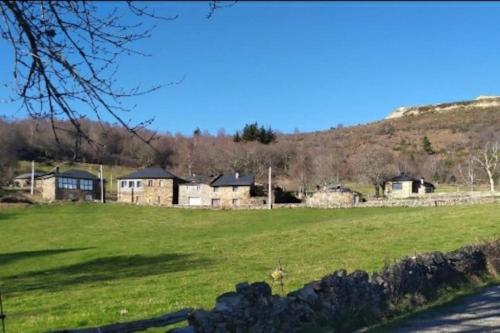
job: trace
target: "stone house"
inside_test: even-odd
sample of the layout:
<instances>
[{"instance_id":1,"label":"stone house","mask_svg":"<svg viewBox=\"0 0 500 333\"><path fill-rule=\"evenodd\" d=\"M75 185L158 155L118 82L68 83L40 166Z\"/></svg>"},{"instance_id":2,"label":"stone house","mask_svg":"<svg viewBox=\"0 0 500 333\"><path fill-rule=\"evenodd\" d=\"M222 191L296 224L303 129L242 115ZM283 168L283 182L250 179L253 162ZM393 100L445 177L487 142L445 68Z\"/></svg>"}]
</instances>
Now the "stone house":
<instances>
[{"instance_id":1,"label":"stone house","mask_svg":"<svg viewBox=\"0 0 500 333\"><path fill-rule=\"evenodd\" d=\"M326 185L328 186L318 187L317 191L310 195L306 197L305 202L307 207L328 208L343 207L354 206L363 200L361 193L352 190L341 185Z\"/></svg>"},{"instance_id":2,"label":"stone house","mask_svg":"<svg viewBox=\"0 0 500 333\"><path fill-rule=\"evenodd\" d=\"M101 188L99 178L93 174L83 170L72 169L60 173L57 167L56 171L47 173L37 177L35 183L36 194L41 196L43 200L50 201L60 200L83 201L89 201L100 200L101 196Z\"/></svg>"},{"instance_id":3,"label":"stone house","mask_svg":"<svg viewBox=\"0 0 500 333\"><path fill-rule=\"evenodd\" d=\"M161 168L155 167L151 167L133 172L127 176L118 177L117 184L118 191L117 196L117 201L120 202L140 204L158 205L171 206L178 203L179 184L185 181L170 172Z\"/></svg>"},{"instance_id":4,"label":"stone house","mask_svg":"<svg viewBox=\"0 0 500 333\"><path fill-rule=\"evenodd\" d=\"M222 174L215 177L200 177L188 178L189 181L179 186L179 204L183 206L200 207L226 208L237 207L251 207L265 204L265 197L256 196L255 176L252 174L241 174L237 172L230 174Z\"/></svg>"},{"instance_id":5,"label":"stone house","mask_svg":"<svg viewBox=\"0 0 500 333\"><path fill-rule=\"evenodd\" d=\"M402 172L400 175L387 179L384 183L384 193L386 197L398 199L416 197L421 196L425 196L426 194L434 192L435 187L432 183L424 181L424 178L417 179L410 176Z\"/></svg>"}]
</instances>

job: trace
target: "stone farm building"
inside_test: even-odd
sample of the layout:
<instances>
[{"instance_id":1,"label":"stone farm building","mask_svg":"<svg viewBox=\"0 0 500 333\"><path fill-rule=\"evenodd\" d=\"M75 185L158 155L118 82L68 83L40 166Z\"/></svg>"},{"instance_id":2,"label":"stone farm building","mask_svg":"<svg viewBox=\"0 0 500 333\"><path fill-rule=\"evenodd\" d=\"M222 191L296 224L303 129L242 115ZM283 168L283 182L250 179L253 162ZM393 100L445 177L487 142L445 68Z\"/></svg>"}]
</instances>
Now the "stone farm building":
<instances>
[{"instance_id":1,"label":"stone farm building","mask_svg":"<svg viewBox=\"0 0 500 333\"><path fill-rule=\"evenodd\" d=\"M120 202L140 204L160 205L171 206L178 203L179 184L185 181L168 171L161 168L153 167L139 170L122 177L118 177L118 186L117 201Z\"/></svg>"},{"instance_id":2,"label":"stone farm building","mask_svg":"<svg viewBox=\"0 0 500 333\"><path fill-rule=\"evenodd\" d=\"M266 203L265 197L256 195L255 175L251 174L241 174L237 172L229 174L222 174L215 177L188 177L187 182L179 185L179 205L189 207L211 207L218 208L241 207L260 206Z\"/></svg>"},{"instance_id":3,"label":"stone farm building","mask_svg":"<svg viewBox=\"0 0 500 333\"><path fill-rule=\"evenodd\" d=\"M357 204L363 200L362 195L358 192L352 190L341 185L329 185L327 186L319 187L317 191L310 195L305 198L306 206L310 207L327 208L344 207L353 206Z\"/></svg>"},{"instance_id":4,"label":"stone farm building","mask_svg":"<svg viewBox=\"0 0 500 333\"><path fill-rule=\"evenodd\" d=\"M31 180L32 174L30 171L29 173L25 173L18 175L14 177L12 182L14 186L14 187L22 189L29 189L31 186ZM34 176L35 182L36 184L36 178L37 178L43 175L45 173L39 172L34 172Z\"/></svg>"},{"instance_id":5,"label":"stone farm building","mask_svg":"<svg viewBox=\"0 0 500 333\"><path fill-rule=\"evenodd\" d=\"M35 178L35 187L37 194L41 195L42 199L48 201L62 200L81 201L87 201L100 200L101 194L100 181L98 177L93 174L83 170L72 169L60 173L57 168L56 171L43 174Z\"/></svg>"},{"instance_id":6,"label":"stone farm building","mask_svg":"<svg viewBox=\"0 0 500 333\"><path fill-rule=\"evenodd\" d=\"M424 181L424 178L417 179L410 176L402 172L399 176L393 177L385 181L384 186L384 193L386 197L399 199L415 197L419 196L423 196L429 193L434 193L435 187L432 183Z\"/></svg>"}]
</instances>

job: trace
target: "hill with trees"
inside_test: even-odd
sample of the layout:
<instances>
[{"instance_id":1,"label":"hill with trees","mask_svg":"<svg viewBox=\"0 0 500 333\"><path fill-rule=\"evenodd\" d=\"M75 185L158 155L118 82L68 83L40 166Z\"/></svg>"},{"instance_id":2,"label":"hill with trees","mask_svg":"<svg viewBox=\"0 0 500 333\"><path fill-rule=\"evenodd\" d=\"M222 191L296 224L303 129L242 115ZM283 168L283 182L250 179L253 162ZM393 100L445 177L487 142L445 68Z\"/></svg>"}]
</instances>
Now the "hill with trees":
<instances>
[{"instance_id":1,"label":"hill with trees","mask_svg":"<svg viewBox=\"0 0 500 333\"><path fill-rule=\"evenodd\" d=\"M51 133L49 121L27 119L23 120L0 119L0 164L4 183L15 172L17 160L55 161L72 161L136 167L155 165L166 167L181 176L193 174L211 174L230 171L255 172L258 180L265 181L268 165L273 167L275 179L283 188L304 191L320 184L356 181L376 185L379 179L403 171L440 183L457 183L472 186L480 182L486 184L490 178L481 162L481 156L489 142L491 154L494 141L499 141L500 127L500 107L494 107L445 112L431 112L384 120L367 124L306 133L285 134L261 127L256 123L247 125L240 134L230 135L221 132L215 136L197 129L189 136L161 132L149 146L118 125L97 123L84 119L80 120L92 140L100 144L91 144L68 132L59 136L59 143ZM56 125L61 128L72 126L66 122L60 122ZM499 171L496 167L491 175L497 180ZM147 129L142 129L144 136L153 134Z\"/></svg>"}]
</instances>

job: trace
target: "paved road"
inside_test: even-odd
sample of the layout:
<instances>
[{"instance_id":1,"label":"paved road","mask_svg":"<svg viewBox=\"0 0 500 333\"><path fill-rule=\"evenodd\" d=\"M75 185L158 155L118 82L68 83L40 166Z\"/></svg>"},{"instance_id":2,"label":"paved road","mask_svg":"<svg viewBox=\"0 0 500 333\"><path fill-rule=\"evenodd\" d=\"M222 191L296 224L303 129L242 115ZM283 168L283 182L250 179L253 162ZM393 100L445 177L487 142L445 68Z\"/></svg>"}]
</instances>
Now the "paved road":
<instances>
[{"instance_id":1,"label":"paved road","mask_svg":"<svg viewBox=\"0 0 500 333\"><path fill-rule=\"evenodd\" d=\"M398 333L415 332L465 332L469 333L484 332L500 332L500 285L485 289L482 293L466 297L458 304L424 315L417 316L407 322L403 325L392 331Z\"/></svg>"}]
</instances>

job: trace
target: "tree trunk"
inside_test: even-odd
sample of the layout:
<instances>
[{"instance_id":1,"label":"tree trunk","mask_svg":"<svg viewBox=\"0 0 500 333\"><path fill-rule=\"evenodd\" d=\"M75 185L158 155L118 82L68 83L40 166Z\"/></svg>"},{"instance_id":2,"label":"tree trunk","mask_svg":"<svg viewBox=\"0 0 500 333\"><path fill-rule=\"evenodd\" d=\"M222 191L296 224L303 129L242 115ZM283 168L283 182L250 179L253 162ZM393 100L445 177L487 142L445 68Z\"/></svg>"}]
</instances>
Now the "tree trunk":
<instances>
[{"instance_id":1,"label":"tree trunk","mask_svg":"<svg viewBox=\"0 0 500 333\"><path fill-rule=\"evenodd\" d=\"M495 192L494 182L493 173L489 170L487 170L487 172L490 184L490 190L491 192Z\"/></svg>"}]
</instances>

